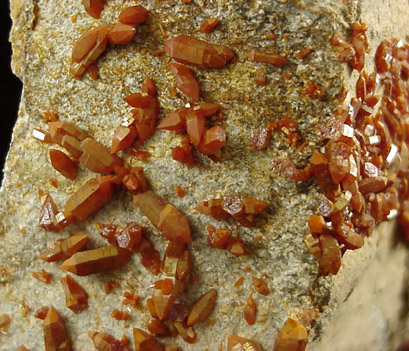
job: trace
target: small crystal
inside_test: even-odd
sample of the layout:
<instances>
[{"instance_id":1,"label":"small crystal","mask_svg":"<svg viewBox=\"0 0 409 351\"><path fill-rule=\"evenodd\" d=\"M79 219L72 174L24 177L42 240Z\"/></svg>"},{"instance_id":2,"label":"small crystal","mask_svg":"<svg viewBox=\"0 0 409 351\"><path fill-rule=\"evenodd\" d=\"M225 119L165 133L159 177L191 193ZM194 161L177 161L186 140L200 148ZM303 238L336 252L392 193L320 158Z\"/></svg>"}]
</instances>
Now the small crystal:
<instances>
[{"instance_id":1,"label":"small crystal","mask_svg":"<svg viewBox=\"0 0 409 351\"><path fill-rule=\"evenodd\" d=\"M63 222L66 218L66 216L62 213L64 212L58 212L55 216L57 223Z\"/></svg>"},{"instance_id":2,"label":"small crystal","mask_svg":"<svg viewBox=\"0 0 409 351\"><path fill-rule=\"evenodd\" d=\"M334 210L336 211L340 211L344 209L348 204L352 197L352 193L350 191L347 191L335 202L334 206Z\"/></svg>"},{"instance_id":3,"label":"small crystal","mask_svg":"<svg viewBox=\"0 0 409 351\"><path fill-rule=\"evenodd\" d=\"M369 177L377 177L379 174L379 170L374 164L370 163L365 163L364 166L364 170L365 174Z\"/></svg>"},{"instance_id":4,"label":"small crystal","mask_svg":"<svg viewBox=\"0 0 409 351\"><path fill-rule=\"evenodd\" d=\"M343 135L347 137L352 138L354 135L354 129L348 125L346 124L344 124L343 127Z\"/></svg>"},{"instance_id":5,"label":"small crystal","mask_svg":"<svg viewBox=\"0 0 409 351\"><path fill-rule=\"evenodd\" d=\"M299 323L295 320L288 318L284 325L278 332L275 339L274 344L274 351L285 351L291 350L304 351L308 342L308 335L307 331L303 325Z\"/></svg>"},{"instance_id":6,"label":"small crystal","mask_svg":"<svg viewBox=\"0 0 409 351\"><path fill-rule=\"evenodd\" d=\"M190 309L187 321L188 326L194 325L200 323L208 317L212 311L215 305L217 297L217 290L211 288L209 291L200 297Z\"/></svg>"},{"instance_id":7,"label":"small crystal","mask_svg":"<svg viewBox=\"0 0 409 351\"><path fill-rule=\"evenodd\" d=\"M390 220L391 220L397 217L399 213L400 212L396 209L392 209L387 216L387 219Z\"/></svg>"},{"instance_id":8,"label":"small crystal","mask_svg":"<svg viewBox=\"0 0 409 351\"><path fill-rule=\"evenodd\" d=\"M35 129L33 129L32 133L33 137L39 140L44 141L46 137L46 134L43 132L39 130Z\"/></svg>"},{"instance_id":9,"label":"small crystal","mask_svg":"<svg viewBox=\"0 0 409 351\"><path fill-rule=\"evenodd\" d=\"M132 25L139 24L143 23L147 21L149 17L149 11L145 8L143 6L137 5L136 6L132 6L124 8L121 12L118 18L119 22Z\"/></svg>"},{"instance_id":10,"label":"small crystal","mask_svg":"<svg viewBox=\"0 0 409 351\"><path fill-rule=\"evenodd\" d=\"M386 160L388 164L391 164L392 162L395 158L399 150L397 146L393 144L392 144L388 155Z\"/></svg>"},{"instance_id":11,"label":"small crystal","mask_svg":"<svg viewBox=\"0 0 409 351\"><path fill-rule=\"evenodd\" d=\"M133 124L133 123L135 120L132 112L129 112L123 119L122 124L121 122L121 126L128 127Z\"/></svg>"},{"instance_id":12,"label":"small crystal","mask_svg":"<svg viewBox=\"0 0 409 351\"><path fill-rule=\"evenodd\" d=\"M179 35L179 36L166 40L164 44L164 49L167 54L175 60L181 63L193 65L204 68L212 67L213 68L223 66L234 57L234 53L232 50L225 46L213 44L191 37L184 35Z\"/></svg>"},{"instance_id":13,"label":"small crystal","mask_svg":"<svg viewBox=\"0 0 409 351\"><path fill-rule=\"evenodd\" d=\"M368 136L372 136L375 130L374 126L369 124L367 125L366 126L364 130L364 134Z\"/></svg>"},{"instance_id":14,"label":"small crystal","mask_svg":"<svg viewBox=\"0 0 409 351\"><path fill-rule=\"evenodd\" d=\"M358 169L356 161L352 154L351 156L350 154L349 159L349 165L350 169L349 173L355 177L359 176L358 175Z\"/></svg>"},{"instance_id":15,"label":"small crystal","mask_svg":"<svg viewBox=\"0 0 409 351\"><path fill-rule=\"evenodd\" d=\"M380 143L381 141L381 140L380 136L376 135L369 137L369 141L371 145L376 145Z\"/></svg>"}]
</instances>

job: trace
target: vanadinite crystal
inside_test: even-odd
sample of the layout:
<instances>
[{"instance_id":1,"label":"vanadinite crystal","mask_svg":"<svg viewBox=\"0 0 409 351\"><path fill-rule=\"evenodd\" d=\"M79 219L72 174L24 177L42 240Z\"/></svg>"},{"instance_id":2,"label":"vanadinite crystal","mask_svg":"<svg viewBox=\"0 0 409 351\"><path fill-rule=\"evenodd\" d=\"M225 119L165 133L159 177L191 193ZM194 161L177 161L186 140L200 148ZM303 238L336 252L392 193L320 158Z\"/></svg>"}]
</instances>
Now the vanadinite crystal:
<instances>
[{"instance_id":1,"label":"vanadinite crystal","mask_svg":"<svg viewBox=\"0 0 409 351\"><path fill-rule=\"evenodd\" d=\"M241 197L234 195L228 195L230 196L225 196L221 199L213 199L206 201L204 201L195 207L196 210L204 214L217 218L225 218L231 216L235 218L242 226L249 227L253 227L255 224L254 216L262 212L267 207L267 203L249 196Z\"/></svg>"},{"instance_id":2,"label":"vanadinite crystal","mask_svg":"<svg viewBox=\"0 0 409 351\"><path fill-rule=\"evenodd\" d=\"M115 338L111 335L106 333L98 332L88 332L88 335L91 339L97 351L129 351L130 349L122 344L121 341Z\"/></svg>"},{"instance_id":3,"label":"vanadinite crystal","mask_svg":"<svg viewBox=\"0 0 409 351\"><path fill-rule=\"evenodd\" d=\"M308 339L307 331L304 326L300 324L296 321L290 318L285 322L285 323L278 333L275 340L274 345L274 351L304 351L306 347Z\"/></svg>"},{"instance_id":4,"label":"vanadinite crystal","mask_svg":"<svg viewBox=\"0 0 409 351\"><path fill-rule=\"evenodd\" d=\"M230 351L261 351L260 347L255 341L234 335L229 335L227 339L227 350Z\"/></svg>"},{"instance_id":5,"label":"vanadinite crystal","mask_svg":"<svg viewBox=\"0 0 409 351\"><path fill-rule=\"evenodd\" d=\"M165 199L160 197L150 190L149 190L134 196L135 203L139 208L164 235L168 239L180 243L187 243L191 242L190 227L187 218L178 210L172 205L167 203Z\"/></svg>"},{"instance_id":6,"label":"vanadinite crystal","mask_svg":"<svg viewBox=\"0 0 409 351\"><path fill-rule=\"evenodd\" d=\"M75 192L68 200L64 208L64 214L68 217L72 217L74 221L81 221L88 218L110 201L113 195L114 185L112 180L112 176L104 176L102 177L92 178Z\"/></svg>"},{"instance_id":7,"label":"vanadinite crystal","mask_svg":"<svg viewBox=\"0 0 409 351\"><path fill-rule=\"evenodd\" d=\"M70 67L70 74L75 78L80 79L89 66L98 59L100 55L104 52L108 43L108 26L101 26L84 33L79 39L73 49L72 54L72 63Z\"/></svg>"},{"instance_id":8,"label":"vanadinite crystal","mask_svg":"<svg viewBox=\"0 0 409 351\"><path fill-rule=\"evenodd\" d=\"M175 78L176 84L177 87L188 96L195 100L199 100L199 85L198 81L194 77L192 71L188 68L182 65L171 63L170 66L170 70Z\"/></svg>"},{"instance_id":9,"label":"vanadinite crystal","mask_svg":"<svg viewBox=\"0 0 409 351\"><path fill-rule=\"evenodd\" d=\"M270 64L279 67L281 67L287 63L288 63L288 60L284 57L280 55L273 53L266 52L257 50L251 50L248 54L249 57L252 61Z\"/></svg>"},{"instance_id":10,"label":"vanadinite crystal","mask_svg":"<svg viewBox=\"0 0 409 351\"><path fill-rule=\"evenodd\" d=\"M122 23L116 23L109 29L108 36L109 43L113 45L116 44L125 44L132 40L132 39L136 33L136 30L134 26Z\"/></svg>"},{"instance_id":11,"label":"vanadinite crystal","mask_svg":"<svg viewBox=\"0 0 409 351\"><path fill-rule=\"evenodd\" d=\"M67 332L64 322L56 309L52 305L48 311L43 323L44 341L46 351L71 351L72 347L70 337Z\"/></svg>"},{"instance_id":12,"label":"vanadinite crystal","mask_svg":"<svg viewBox=\"0 0 409 351\"><path fill-rule=\"evenodd\" d=\"M181 35L165 41L164 49L168 55L177 61L182 63L194 65L205 68L210 68L219 67L224 65L233 58L234 54L232 50L225 46L207 43L207 42L185 35Z\"/></svg>"},{"instance_id":13,"label":"vanadinite crystal","mask_svg":"<svg viewBox=\"0 0 409 351\"><path fill-rule=\"evenodd\" d=\"M64 276L61 280L66 298L66 306L70 309L75 313L78 313L87 308L88 308L88 295L82 287L75 279L68 275Z\"/></svg>"},{"instance_id":14,"label":"vanadinite crystal","mask_svg":"<svg viewBox=\"0 0 409 351\"><path fill-rule=\"evenodd\" d=\"M136 351L165 351L165 347L157 341L148 333L138 328L134 328L133 331L135 350Z\"/></svg>"},{"instance_id":15,"label":"vanadinite crystal","mask_svg":"<svg viewBox=\"0 0 409 351\"><path fill-rule=\"evenodd\" d=\"M212 311L216 302L217 296L217 290L212 289L200 297L190 309L187 321L187 325L194 325L200 323L208 317Z\"/></svg>"},{"instance_id":16,"label":"vanadinite crystal","mask_svg":"<svg viewBox=\"0 0 409 351\"><path fill-rule=\"evenodd\" d=\"M78 39L72 48L70 74L80 80L86 71L93 80L99 78L98 61L108 46L129 43L139 30L141 36L127 47L132 55L114 53L104 56L100 82L70 80L64 86L74 93L90 88L77 95L89 98L88 103L51 91L50 101L60 102L61 114L74 112L70 119L87 124L98 140L104 140L110 122L92 120L99 115L112 116L120 97L131 107L113 132L110 150L73 123L58 121L56 116L47 117L49 133L36 128L32 135L38 140L55 143L68 152L50 149L51 164L66 178L75 179L78 166L98 174L70 194L63 211L59 211L50 194L41 192L40 224L43 229L56 232L73 223L87 220L113 198L115 189L130 192L116 196L112 208L131 195L139 212L136 216L146 231L137 222L115 225L115 213L100 213L105 224L97 223L97 231L111 246L87 249L88 235L80 232L53 242L38 258L48 262L64 260L61 269L80 276L107 272L124 267L134 255L140 255L141 263L135 270L137 280L115 271L115 283L103 281L108 295L111 286L118 289L106 301L120 295L122 308L110 306L97 311L97 323L103 325L106 313L110 322L127 321L144 325L154 334L181 338L179 342L196 343L214 348L208 329L215 325L215 335L235 318L240 318L232 330L244 336L257 335L264 348L272 350L272 340L262 332L272 323L270 312L277 312L277 322L286 311L291 315L305 303L303 288L314 275L314 269L304 265L306 284L291 280L283 270L300 267L293 240L304 240L307 249L318 261L320 275L337 274L342 266L342 254L360 248L377 223L398 215L405 235L409 239L409 207L408 194L409 139L408 106L409 46L395 39L382 41L375 56L376 72L365 73L365 55L369 52L365 24L353 23L348 40L336 34L331 41L340 61L347 62L359 78L352 92L340 92L336 73L333 82L310 71L310 63L322 65L321 73L340 67L327 65L326 53L301 41L294 46L294 33L275 24L261 35L262 18L271 14L259 2L218 2L221 30L208 35L219 23L218 18L204 18L212 13L210 1L199 16L191 15L194 1L182 0L187 6L158 2L150 20L150 12L140 5L130 6L108 5L119 13L116 23L105 24L92 20L91 27L84 27L84 18L79 14L80 25L67 38ZM312 319L297 316L298 321L289 318L278 332L273 351L305 351ZM44 320L45 350L71 350L70 340L60 316L53 307L43 307L35 315ZM61 278L68 308L77 313L88 307L88 293L70 275ZM171 351L174 347L166 347L142 329L133 328L135 351ZM90 332L89 336L98 351L129 350L127 344L104 332ZM235 335L228 335L227 351L261 351L257 341ZM283 292L300 291L298 302L275 309L276 283L284 276ZM85 9L92 17L100 18L105 0L82 0ZM223 223L228 230L207 225L209 247L198 247L206 219L212 223ZM220 257L239 266L241 276L218 281L232 273L218 261ZM317 211L303 227L297 225L305 210L314 213L310 201L319 201ZM227 302L228 283L234 282L241 299ZM50 283L51 275L43 269L31 275L43 282ZM279 258L293 258L296 262L279 259L271 265L264 264L265 252ZM293 190L271 179L277 176L296 182ZM193 169L183 173L185 167L172 161L162 163L165 154ZM140 92L132 92L135 79L144 79ZM91 286L83 285L91 292L97 307L103 307ZM179 35L180 30L209 39L215 44L187 35ZM186 22L174 22L173 12L185 15ZM111 272L84 282L112 279ZM332 116L327 117L338 97L342 100ZM41 31L48 27L32 21L33 30ZM102 102L96 102L95 110L87 105L100 94ZM269 199L271 204L248 196L246 192ZM233 43L239 57L228 47L218 44ZM228 21L232 7L238 22ZM240 27L241 12L245 23L250 18L249 26ZM282 273L273 284L272 270ZM133 216L126 203L122 204L125 210L128 218ZM149 181L145 177L139 162L144 162ZM322 33L320 21L314 21L318 32ZM121 86L104 86L108 82L119 82ZM205 100L223 102L223 107L217 103L199 102ZM153 80L146 73L157 79L158 93ZM271 46L265 39L278 39ZM260 42L249 41L249 33ZM57 76L59 71L43 69ZM131 314L138 307L141 316ZM199 291L205 293L193 302ZM299 13L304 6L293 6ZM173 192L177 184L179 199ZM204 200L194 208L190 204ZM149 21L143 29L138 25ZM79 102L75 109L69 104ZM102 18L112 18L112 12ZM174 85L185 95L178 94ZM318 187L322 194L316 197ZM260 307L258 317L256 300Z\"/></svg>"},{"instance_id":17,"label":"vanadinite crystal","mask_svg":"<svg viewBox=\"0 0 409 351\"><path fill-rule=\"evenodd\" d=\"M82 0L82 2L84 6L85 9L89 15L97 19L101 17L100 16L104 6L104 1L106 0Z\"/></svg>"},{"instance_id":18,"label":"vanadinite crystal","mask_svg":"<svg viewBox=\"0 0 409 351\"><path fill-rule=\"evenodd\" d=\"M111 270L118 269L127 264L131 257L131 251L129 250L114 246L108 246L90 250L78 252L65 261L64 261L60 268L80 276L104 272Z\"/></svg>"},{"instance_id":19,"label":"vanadinite crystal","mask_svg":"<svg viewBox=\"0 0 409 351\"><path fill-rule=\"evenodd\" d=\"M149 17L149 11L142 6L140 5L135 5L137 6L132 6L124 8L121 12L118 18L120 23L129 24L139 24L143 23L147 21Z\"/></svg>"},{"instance_id":20,"label":"vanadinite crystal","mask_svg":"<svg viewBox=\"0 0 409 351\"><path fill-rule=\"evenodd\" d=\"M80 232L78 232L73 235L69 237L64 239L60 239L52 243L53 244L37 257L47 262L52 262L66 259L72 256L76 252L82 249L88 242L89 238L87 234Z\"/></svg>"}]
</instances>

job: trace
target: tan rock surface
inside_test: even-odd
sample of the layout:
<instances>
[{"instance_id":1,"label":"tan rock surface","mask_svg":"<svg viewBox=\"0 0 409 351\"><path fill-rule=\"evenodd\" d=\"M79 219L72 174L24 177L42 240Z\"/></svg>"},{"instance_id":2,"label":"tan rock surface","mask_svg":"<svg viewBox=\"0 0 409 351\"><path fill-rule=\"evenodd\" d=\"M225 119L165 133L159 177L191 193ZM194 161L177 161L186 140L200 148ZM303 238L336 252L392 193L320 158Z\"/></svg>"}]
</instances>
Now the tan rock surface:
<instances>
[{"instance_id":1,"label":"tan rock surface","mask_svg":"<svg viewBox=\"0 0 409 351\"><path fill-rule=\"evenodd\" d=\"M187 6L180 1L139 2L151 11L150 22L142 26L131 44L111 47L99 61L100 78L93 82L86 74L82 80L75 80L68 73L73 45L83 32L102 23L113 23L125 5L122 0L107 1L100 20L95 20L85 13L81 1L11 0L11 8L14 25L11 37L13 44L13 68L24 84L21 106L5 171L5 179L0 193L3 233L0 237L0 269L5 269L0 276L0 313L9 313L12 318L8 336L0 335L1 350L14 350L22 343L34 350L43 348L42 322L34 317L34 311L41 306L52 304L61 312L77 350L92 350L92 344L87 334L90 329L110 333L118 338L124 333L131 337L131 330L109 315L115 309L119 309L124 291L131 290L140 295L143 302L152 294L148 287L157 279L142 267L136 254L125 268L112 273L78 278L89 295L89 308L75 316L65 305L65 298L59 280L63 274L56 264L47 264L35 257L51 242L79 230L89 233L93 247L106 245L93 224L97 222L124 224L130 221L137 221L146 228L150 238L163 254L165 239L135 207L129 194L119 191L113 201L92 218L55 234L46 232L38 226L39 202L37 188L49 191L61 208L73 191L94 175L82 167L75 181L65 179L52 168L48 158L48 146L31 137L32 128L46 128L42 114L54 106L61 120L72 121L105 145L109 146L113 131L129 109L122 97L140 90L140 83L148 75L157 83L162 118L169 112L183 106L187 100L181 92L175 99L170 92L175 83L167 67L171 60L166 56L155 56L153 51L162 49L161 22L170 37L184 33L231 47L237 55L233 63L221 69L192 69L201 83L202 101L222 103L228 141L220 164L199 155L204 167L189 169L171 159L170 150L180 143L181 137L165 131L157 131L142 148L152 154L145 164L123 153L130 164L142 166L153 189L187 215L192 228L195 275L200 276L199 284L191 286L182 299L190 302L214 286L219 291L215 310L210 317L216 321L212 328L206 321L196 327L198 344L190 345L177 338L182 350L215 350L232 333L257 340L265 350L271 350L276 333L287 317L319 305L323 311L315 329L310 333L311 350L330 350L330 346L349 332L347 328L330 329L345 322L356 333L355 323L365 322L372 312L383 312L382 318L375 321L383 333L355 334L360 339L337 350L369 350L371 345L386 345L383 349L390 350L400 339L389 344L390 337L401 325L397 323L401 291L407 288L402 282L408 253L400 247L389 250L392 235L374 235L361 250L346 253L340 273L336 277L318 278L317 262L307 253L302 240L308 218L315 212L318 192L313 182L301 185L273 177L269 160L274 156L289 156L299 166L305 165L314 149L320 146L316 127L327 120L336 107L343 84L348 85L355 80L338 61L329 39L337 32L345 33L351 22L362 19L369 24L370 47L373 52L381 39L396 36L404 39L407 33L403 14L409 14L409 6L404 0L375 2L357 0L295 1L198 1ZM200 214L192 208L201 201L228 194L249 194L269 203L269 208L253 230L241 227L234 221L219 221ZM276 133L268 150L256 153L249 148L249 137L254 128L287 115L299 123L300 133L307 142L305 149L289 148L283 135ZM244 239L254 254L240 258L207 247L205 226L210 223L217 227L227 228ZM256 324L250 328L244 321L241 310L252 288L251 275L259 276L264 273L271 292L269 296L254 295L259 311ZM274 51L287 57L291 62L283 69L252 63L246 59L246 53L254 48ZM326 100L312 99L301 94L307 80L318 82L328 94ZM144 329L149 317L146 310L131 310L130 326ZM199 34L198 27L208 17L218 17L222 24L211 34ZM360 291L379 293L374 282L374 267L379 267L381 294L373 300L359 300ZM53 273L52 284L46 285L32 279L30 272L43 269ZM261 66L266 69L269 82L264 88L254 84L256 70ZM102 289L106 281L118 281L121 288L106 296ZM313 48L311 54L304 59L296 59L295 54L307 47ZM186 189L186 196L180 199L174 190L177 185ZM390 306L385 297L389 289L395 298ZM58 190L49 184L50 176L58 179ZM241 275L246 279L239 288L232 287ZM265 39L273 32L279 39ZM264 239L255 243L254 238L261 235ZM392 262L400 266L395 271Z\"/></svg>"}]
</instances>

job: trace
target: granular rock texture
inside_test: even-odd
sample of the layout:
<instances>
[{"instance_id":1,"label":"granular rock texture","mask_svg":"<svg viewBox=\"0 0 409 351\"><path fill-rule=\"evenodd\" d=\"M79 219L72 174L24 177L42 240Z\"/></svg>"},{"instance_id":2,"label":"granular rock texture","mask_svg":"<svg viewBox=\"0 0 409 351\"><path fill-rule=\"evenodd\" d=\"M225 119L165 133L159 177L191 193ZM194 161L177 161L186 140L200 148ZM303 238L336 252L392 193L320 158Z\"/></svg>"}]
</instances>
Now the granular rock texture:
<instances>
[{"instance_id":1,"label":"granular rock texture","mask_svg":"<svg viewBox=\"0 0 409 351\"><path fill-rule=\"evenodd\" d=\"M47 232L39 226L40 201L37 193L39 188L51 194L61 209L73 192L96 174L80 166L76 180L66 179L54 170L49 159L49 145L32 137L33 128L47 130L43 112L55 109L60 120L72 122L105 146L110 147L113 133L129 109L123 98L140 90L141 82L150 76L156 84L160 109L159 122L171 112L183 107L189 100L181 91L174 95L175 81L168 65L173 62L168 56L158 54L163 48L164 30L169 39L182 34L231 48L235 55L231 62L220 68L189 67L200 84L200 102L219 103L223 109L223 118L216 123L226 130L227 140L219 163L198 152L194 154L202 167L189 167L172 159L172 149L180 145L183 135L159 129L138 149L150 152L150 157L142 162L126 151L118 153L129 165L142 167L152 190L165 198L188 218L192 233L190 248L193 258L192 283L180 299L189 306L212 288L217 289L217 302L208 319L194 327L197 337L196 344L188 344L181 338L157 338L165 344L179 344L181 350L216 350L221 343L225 346L227 335L234 334L257 341L264 350L271 350L277 333L288 317L294 317L308 310L317 310L321 315L309 333L310 343L323 342L322 350L329 349L322 335L334 333L329 325L372 260L377 260L377 244L389 246L391 226L369 238L361 249L344 255L338 276L318 277L318 264L305 248L303 237L308 230L307 221L317 210L320 191L313 181L297 182L278 177L271 171L271 158L289 157L299 169L308 165L312 152L324 146L317 129L329 120L340 103L344 90L355 86L357 76L340 63L331 39L337 32L348 38L353 21L367 22L371 58L381 39L395 37L406 38L405 21L392 21L409 13L409 5L401 0L368 6L374 2L359 0L293 1L233 1L225 0L195 1L187 5L180 1L140 1L150 12L148 23L139 26L134 39L126 45L111 45L98 61L99 78L93 81L87 73L79 81L69 74L72 48L83 33L102 24L115 23L122 8L135 3L118 0L107 1L99 19L92 18L85 11L81 1L11 0L11 7L14 24L11 36L13 44L13 69L23 82L24 88L19 115L7 161L1 194L0 279L1 313L9 313L12 319L7 331L9 336L0 335L2 350L16 350L22 343L34 350L43 348L42 323L33 313L42 306L53 304L60 313L70 334L75 350L93 350L88 332L97 331L110 334L119 339L123 333L132 338L132 330L125 325L144 330L151 319L145 303L152 294L151 285L158 279L143 267L135 254L125 267L115 271L76 279L88 294L88 309L75 314L67 308L60 280L65 273L57 264L45 262L37 258L52 242L80 231L89 233L89 248L105 246L106 242L98 233L94 223L113 223L123 226L132 221L143 226L146 234L163 256L167 241L137 208L129 192L117 191L112 201L92 217L55 233ZM250 196L268 203L268 207L257 218L254 228L245 228L232 218L218 220L194 210L200 202L227 195ZM209 247L207 243L207 224L229 230L233 236L239 236L251 254L237 257L228 252ZM297 123L299 140L289 146L288 129L274 131L267 149L256 151L251 146L251 136L260 128L286 117ZM249 326L243 316L243 308L253 288L252 276L264 278L270 292L267 296L252 294L258 309L255 325ZM406 331L405 322L394 323L399 317L394 309L381 320L388 326L379 342L389 350L400 340L391 338L398 328ZM251 61L247 55L253 49L279 54L289 61L281 67ZM397 271L399 284L389 287L397 298L405 287L402 282L407 253L399 246L388 254L401 265ZM140 295L141 309L120 305L125 290ZM43 284L32 278L30 272L42 269L52 273L51 285ZM221 21L211 33L199 32L200 25L211 16ZM370 334L367 340L338 350L364 349L380 334ZM126 321L114 319L110 313L118 309L128 312L131 318ZM103 290L107 282L116 282L120 286L107 295ZM260 71L267 77L267 85L256 85L256 78ZM185 196L179 197L175 189L179 186L185 190ZM308 92L312 84L319 90L318 96ZM58 179L58 189L50 185L50 178ZM396 298L395 306L404 306ZM235 284L240 277L244 278L241 284ZM390 270L382 273L390 276Z\"/></svg>"}]
</instances>

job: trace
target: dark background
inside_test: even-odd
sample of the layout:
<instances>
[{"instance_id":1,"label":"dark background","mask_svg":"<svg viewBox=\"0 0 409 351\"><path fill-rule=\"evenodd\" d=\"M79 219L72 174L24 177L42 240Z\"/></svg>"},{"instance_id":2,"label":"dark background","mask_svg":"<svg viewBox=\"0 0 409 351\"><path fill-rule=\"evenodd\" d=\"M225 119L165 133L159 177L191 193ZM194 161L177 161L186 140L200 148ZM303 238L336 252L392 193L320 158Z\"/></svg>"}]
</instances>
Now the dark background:
<instances>
[{"instance_id":1,"label":"dark background","mask_svg":"<svg viewBox=\"0 0 409 351\"><path fill-rule=\"evenodd\" d=\"M15 123L17 117L19 101L20 101L22 84L20 80L11 72L11 45L9 41L9 35L11 27L11 22L9 4L9 0L0 0L0 84L0 106L1 110L0 117L0 163L1 169L0 180L2 180L3 176L4 163L11 139L12 129Z\"/></svg>"}]
</instances>

